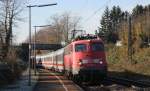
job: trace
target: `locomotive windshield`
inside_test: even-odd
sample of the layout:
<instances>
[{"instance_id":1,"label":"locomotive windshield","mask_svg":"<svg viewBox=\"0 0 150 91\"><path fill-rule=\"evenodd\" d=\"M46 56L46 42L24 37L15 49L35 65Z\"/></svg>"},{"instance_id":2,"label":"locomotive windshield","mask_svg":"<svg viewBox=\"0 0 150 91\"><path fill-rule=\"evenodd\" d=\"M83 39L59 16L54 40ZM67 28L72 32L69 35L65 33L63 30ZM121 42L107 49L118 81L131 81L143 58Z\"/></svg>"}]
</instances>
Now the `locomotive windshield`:
<instances>
[{"instance_id":1,"label":"locomotive windshield","mask_svg":"<svg viewBox=\"0 0 150 91\"><path fill-rule=\"evenodd\" d=\"M76 44L75 47L75 52L79 52L86 51L86 44Z\"/></svg>"},{"instance_id":2,"label":"locomotive windshield","mask_svg":"<svg viewBox=\"0 0 150 91\"><path fill-rule=\"evenodd\" d=\"M94 51L104 51L104 45L101 43L97 43L99 42L95 43L92 43L91 46L91 50Z\"/></svg>"}]
</instances>

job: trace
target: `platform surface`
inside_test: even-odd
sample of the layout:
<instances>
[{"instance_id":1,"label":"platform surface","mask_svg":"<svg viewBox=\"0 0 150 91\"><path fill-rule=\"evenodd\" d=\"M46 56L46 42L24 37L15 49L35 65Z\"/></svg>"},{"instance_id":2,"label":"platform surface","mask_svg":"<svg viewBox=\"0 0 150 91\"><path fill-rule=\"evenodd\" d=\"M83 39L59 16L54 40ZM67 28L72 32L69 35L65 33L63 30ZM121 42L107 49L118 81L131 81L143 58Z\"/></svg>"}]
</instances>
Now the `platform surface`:
<instances>
[{"instance_id":1,"label":"platform surface","mask_svg":"<svg viewBox=\"0 0 150 91\"><path fill-rule=\"evenodd\" d=\"M79 86L74 83L72 82L74 81L69 80L65 77L59 73L54 72L47 70L40 70L39 73L39 78L38 82L35 87L33 91L83 91Z\"/></svg>"}]
</instances>

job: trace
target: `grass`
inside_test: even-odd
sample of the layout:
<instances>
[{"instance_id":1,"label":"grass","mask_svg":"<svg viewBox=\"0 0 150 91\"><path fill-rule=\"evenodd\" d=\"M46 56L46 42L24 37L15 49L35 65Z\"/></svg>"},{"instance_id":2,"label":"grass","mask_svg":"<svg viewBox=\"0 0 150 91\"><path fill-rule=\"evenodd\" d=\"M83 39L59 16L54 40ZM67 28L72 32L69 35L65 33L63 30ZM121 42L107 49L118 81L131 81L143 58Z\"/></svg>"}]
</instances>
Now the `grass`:
<instances>
[{"instance_id":1,"label":"grass","mask_svg":"<svg viewBox=\"0 0 150 91\"><path fill-rule=\"evenodd\" d=\"M135 49L137 50L133 52L135 53L132 56L132 60L129 60L128 57L127 47L123 46L119 47L114 46L110 44L111 45L107 45L106 49L107 53L106 51L108 66L108 70L110 71L123 72L127 73L130 72L138 74L147 75L149 75L150 77L150 48Z\"/></svg>"}]
</instances>

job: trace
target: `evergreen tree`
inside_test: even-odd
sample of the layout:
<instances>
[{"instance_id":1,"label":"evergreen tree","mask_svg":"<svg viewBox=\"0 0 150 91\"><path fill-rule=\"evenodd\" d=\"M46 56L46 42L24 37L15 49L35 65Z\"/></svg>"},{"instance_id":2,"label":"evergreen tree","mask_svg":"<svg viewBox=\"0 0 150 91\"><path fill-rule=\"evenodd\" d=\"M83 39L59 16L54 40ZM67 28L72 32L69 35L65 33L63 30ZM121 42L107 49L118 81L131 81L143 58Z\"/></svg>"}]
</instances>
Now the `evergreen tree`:
<instances>
[{"instance_id":1,"label":"evergreen tree","mask_svg":"<svg viewBox=\"0 0 150 91\"><path fill-rule=\"evenodd\" d=\"M107 41L107 43L109 39L108 38L109 34L111 31L111 25L110 16L110 12L108 7L107 6L102 17L101 22L100 20L101 27L99 27L99 36L102 37L103 36L105 41Z\"/></svg>"},{"instance_id":2,"label":"evergreen tree","mask_svg":"<svg viewBox=\"0 0 150 91\"><path fill-rule=\"evenodd\" d=\"M120 22L123 16L123 14L119 6L115 7L117 6L113 6L112 11L111 9L110 15L112 26L112 31L117 31L117 26Z\"/></svg>"},{"instance_id":3,"label":"evergreen tree","mask_svg":"<svg viewBox=\"0 0 150 91\"><path fill-rule=\"evenodd\" d=\"M137 16L141 14L143 14L144 9L142 5L138 5L133 9L132 14L133 16Z\"/></svg>"},{"instance_id":4,"label":"evergreen tree","mask_svg":"<svg viewBox=\"0 0 150 91\"><path fill-rule=\"evenodd\" d=\"M116 42L119 38L124 41L126 41L126 42L123 43L125 44L127 43L127 34L126 34L128 31L128 17L131 16L132 16L132 23L133 29L132 27L133 37L134 42L140 43L144 45L144 46L147 45L150 41L150 31L149 33L150 27L149 28L150 21L149 23L150 15L150 5L145 6L139 5L137 5L132 11L132 15L131 15L126 11L123 12L119 6L113 6L113 7L110 11L107 6L104 12L100 21L100 25L98 29L99 29L98 34L101 37L103 37L104 41L108 43L116 43ZM145 44L146 42L147 44Z\"/></svg>"},{"instance_id":5,"label":"evergreen tree","mask_svg":"<svg viewBox=\"0 0 150 91\"><path fill-rule=\"evenodd\" d=\"M116 42L118 39L118 29L117 31L118 25L121 21L122 18L123 20L123 18L125 14L125 13L122 12L119 6L115 7L117 6L114 6L111 11L107 8L109 7L106 7L106 8L103 15L100 24L101 22L101 27L99 27L99 36L104 36L105 41L109 42L116 43Z\"/></svg>"},{"instance_id":6,"label":"evergreen tree","mask_svg":"<svg viewBox=\"0 0 150 91\"><path fill-rule=\"evenodd\" d=\"M122 16L121 21L127 21L129 16L130 15L128 11L124 11L123 13L122 11Z\"/></svg>"}]
</instances>

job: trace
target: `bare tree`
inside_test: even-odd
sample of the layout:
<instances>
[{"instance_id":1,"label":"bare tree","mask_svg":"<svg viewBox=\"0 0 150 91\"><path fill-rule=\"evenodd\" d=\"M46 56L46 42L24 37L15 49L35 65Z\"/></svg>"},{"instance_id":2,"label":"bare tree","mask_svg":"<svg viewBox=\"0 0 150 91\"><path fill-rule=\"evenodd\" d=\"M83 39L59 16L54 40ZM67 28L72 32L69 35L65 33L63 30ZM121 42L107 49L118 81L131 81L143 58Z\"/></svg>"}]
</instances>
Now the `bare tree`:
<instances>
[{"instance_id":1,"label":"bare tree","mask_svg":"<svg viewBox=\"0 0 150 91\"><path fill-rule=\"evenodd\" d=\"M76 29L80 27L79 24L81 18L79 17L72 17L70 13L64 12L66 13L61 14L63 15L58 15L52 16L51 20L52 18L52 24L55 28L56 31L54 32L57 32L57 42L59 43L63 41L64 42L68 43L70 41L69 37L71 33L71 31Z\"/></svg>"},{"instance_id":2,"label":"bare tree","mask_svg":"<svg viewBox=\"0 0 150 91\"><path fill-rule=\"evenodd\" d=\"M71 39L71 36L69 39L69 37L74 29L76 29L80 28L80 19L82 18L78 17L74 17L69 14L71 13L64 13L60 15L58 15L56 14L52 16L51 17L50 22L51 20L50 24L47 24L52 26L41 28L37 28L41 30L39 31L38 31L36 35L36 39L37 43L44 43L49 44L47 43L55 44L65 42L65 43L69 43ZM33 42L34 38L35 35L32 36L32 40ZM29 39L27 39L26 41L27 43Z\"/></svg>"},{"instance_id":3,"label":"bare tree","mask_svg":"<svg viewBox=\"0 0 150 91\"><path fill-rule=\"evenodd\" d=\"M1 24L0 25L4 27L2 28L0 34L0 38L4 41L0 41L3 43L1 43L3 51L2 49L3 54L2 52L2 57L4 60L7 56L7 54L9 50L10 44L11 46L12 38L12 30L13 26L15 23L17 21L21 19L19 16L19 15L23 9L23 7L21 7L22 0L0 0L0 20Z\"/></svg>"}]
</instances>

